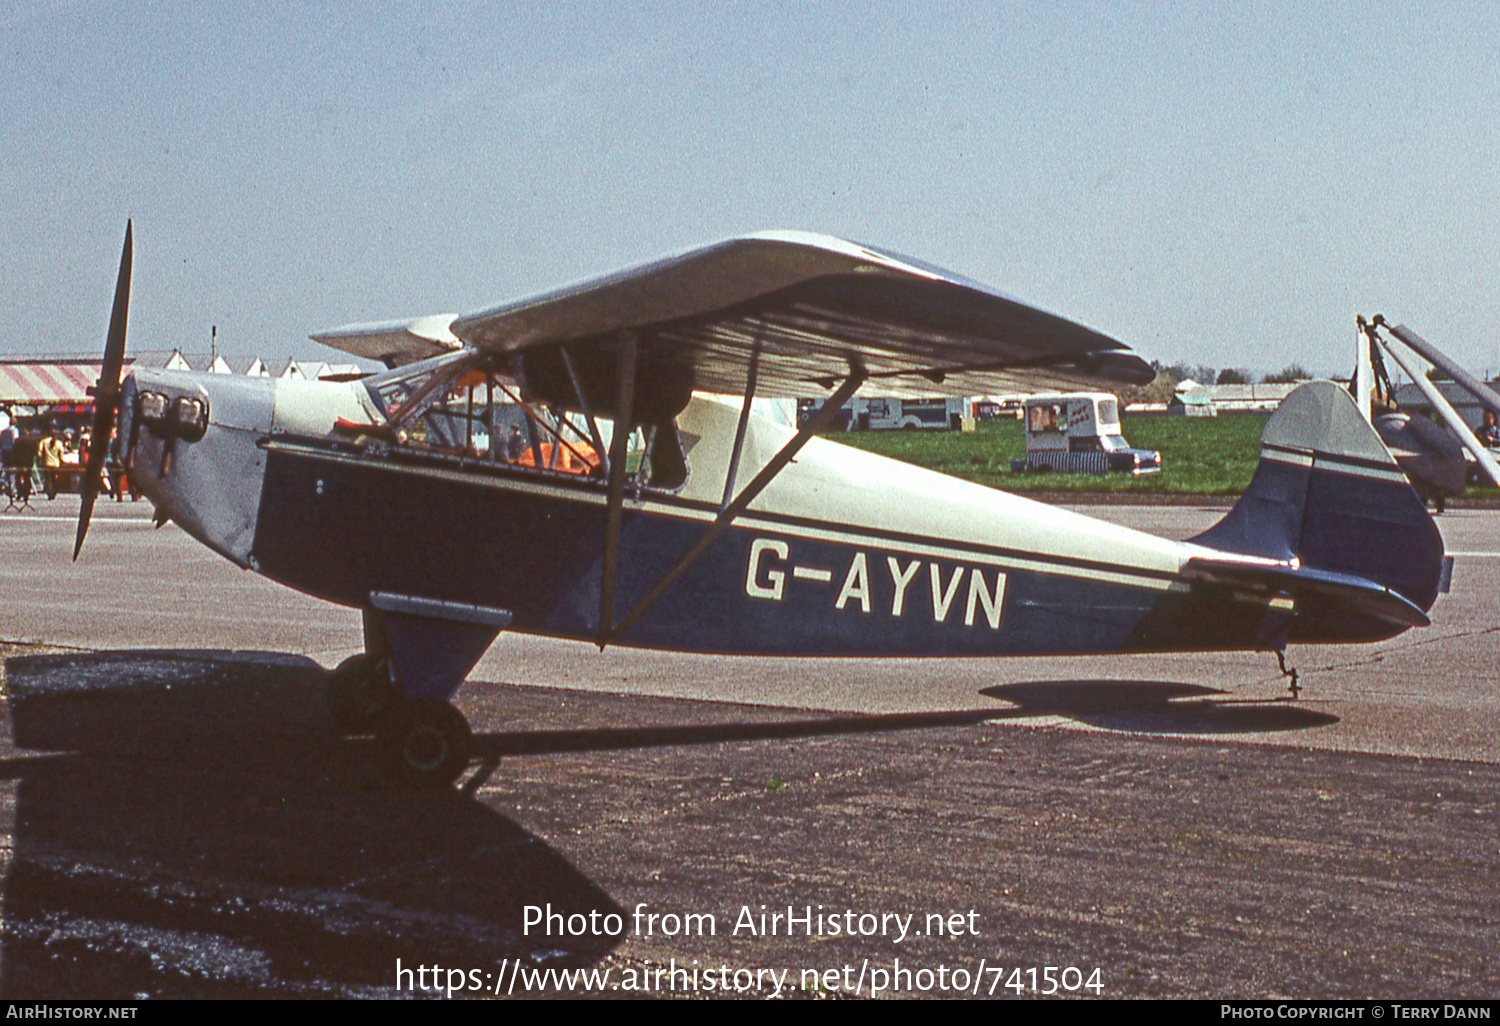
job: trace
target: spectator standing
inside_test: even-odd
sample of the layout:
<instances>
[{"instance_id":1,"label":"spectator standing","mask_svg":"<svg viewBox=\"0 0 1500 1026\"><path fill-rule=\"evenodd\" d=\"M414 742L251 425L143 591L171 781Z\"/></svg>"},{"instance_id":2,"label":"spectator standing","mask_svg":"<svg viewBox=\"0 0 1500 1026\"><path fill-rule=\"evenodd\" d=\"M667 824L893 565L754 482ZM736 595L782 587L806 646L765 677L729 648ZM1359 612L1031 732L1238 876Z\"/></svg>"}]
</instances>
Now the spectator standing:
<instances>
[{"instance_id":1,"label":"spectator standing","mask_svg":"<svg viewBox=\"0 0 1500 1026\"><path fill-rule=\"evenodd\" d=\"M58 436L56 424L50 424L40 443L37 455L37 462L42 475L44 488L49 500L56 499L58 487L57 481L65 450L64 441Z\"/></svg>"},{"instance_id":2,"label":"spectator standing","mask_svg":"<svg viewBox=\"0 0 1500 1026\"><path fill-rule=\"evenodd\" d=\"M1495 413L1487 410L1483 415L1482 423L1477 435L1478 440L1487 448L1494 448L1500 445L1500 425L1497 425L1497 419Z\"/></svg>"},{"instance_id":3,"label":"spectator standing","mask_svg":"<svg viewBox=\"0 0 1500 1026\"><path fill-rule=\"evenodd\" d=\"M33 480L36 470L35 466L40 443L39 437L32 432L19 436L12 450L11 457L15 470L16 498L23 505L28 505L33 491Z\"/></svg>"}]
</instances>

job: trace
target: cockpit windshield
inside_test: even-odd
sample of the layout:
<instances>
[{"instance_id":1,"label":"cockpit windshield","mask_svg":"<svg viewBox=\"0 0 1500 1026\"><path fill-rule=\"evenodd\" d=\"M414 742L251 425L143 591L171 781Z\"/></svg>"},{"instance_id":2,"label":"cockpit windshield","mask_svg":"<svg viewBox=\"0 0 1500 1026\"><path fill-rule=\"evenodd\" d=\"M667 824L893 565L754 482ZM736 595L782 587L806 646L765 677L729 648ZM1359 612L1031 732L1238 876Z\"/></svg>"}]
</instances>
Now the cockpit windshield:
<instances>
[{"instance_id":1,"label":"cockpit windshield","mask_svg":"<svg viewBox=\"0 0 1500 1026\"><path fill-rule=\"evenodd\" d=\"M364 383L380 410L393 425L411 414L411 408L420 397L431 394L435 399L438 386L450 382L479 359L479 354L471 350L465 350L397 368L364 379Z\"/></svg>"},{"instance_id":2,"label":"cockpit windshield","mask_svg":"<svg viewBox=\"0 0 1500 1026\"><path fill-rule=\"evenodd\" d=\"M613 427L612 421L535 402L523 402L517 381L496 369L493 356L467 349L373 375L363 382L387 423L375 434L399 449L466 458L581 477L606 478ZM657 428L633 429L627 445L627 468L639 485L671 489L681 485L686 469L668 475L659 471L670 463L665 457L681 450L679 445L655 445Z\"/></svg>"}]
</instances>

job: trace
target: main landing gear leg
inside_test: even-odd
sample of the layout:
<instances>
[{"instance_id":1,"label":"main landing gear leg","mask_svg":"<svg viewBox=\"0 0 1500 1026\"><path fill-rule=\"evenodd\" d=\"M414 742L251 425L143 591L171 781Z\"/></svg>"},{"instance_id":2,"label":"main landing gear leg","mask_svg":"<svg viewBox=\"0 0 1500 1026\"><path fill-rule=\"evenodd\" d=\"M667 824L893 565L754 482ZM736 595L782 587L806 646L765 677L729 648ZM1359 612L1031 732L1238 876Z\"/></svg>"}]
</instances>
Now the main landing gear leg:
<instances>
[{"instance_id":1,"label":"main landing gear leg","mask_svg":"<svg viewBox=\"0 0 1500 1026\"><path fill-rule=\"evenodd\" d=\"M1276 653L1282 677L1290 677L1289 690L1294 701L1298 698L1302 689L1299 683L1298 671L1294 668L1289 669L1286 663L1284 649L1277 649Z\"/></svg>"},{"instance_id":2,"label":"main landing gear leg","mask_svg":"<svg viewBox=\"0 0 1500 1026\"><path fill-rule=\"evenodd\" d=\"M473 739L467 720L449 700L511 617L509 611L411 596L375 592L365 613L366 653L342 664L330 684L330 704L338 720L342 714L362 731L373 730L378 763L385 778L400 787L444 787L454 782L467 766Z\"/></svg>"}]
</instances>

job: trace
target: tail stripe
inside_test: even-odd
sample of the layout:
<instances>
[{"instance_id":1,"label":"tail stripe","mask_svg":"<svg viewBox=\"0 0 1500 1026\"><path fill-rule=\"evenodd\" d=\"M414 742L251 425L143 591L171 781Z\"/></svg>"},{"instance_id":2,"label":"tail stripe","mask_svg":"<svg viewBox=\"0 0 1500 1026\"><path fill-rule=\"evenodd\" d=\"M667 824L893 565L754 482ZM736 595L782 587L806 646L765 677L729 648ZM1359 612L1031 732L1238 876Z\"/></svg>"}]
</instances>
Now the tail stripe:
<instances>
[{"instance_id":1,"label":"tail stripe","mask_svg":"<svg viewBox=\"0 0 1500 1026\"><path fill-rule=\"evenodd\" d=\"M1408 479L1397 465L1343 454L1290 448L1267 444L1262 447L1262 458L1300 467L1309 468L1316 464L1318 468L1351 475L1390 481L1406 484Z\"/></svg>"}]
</instances>

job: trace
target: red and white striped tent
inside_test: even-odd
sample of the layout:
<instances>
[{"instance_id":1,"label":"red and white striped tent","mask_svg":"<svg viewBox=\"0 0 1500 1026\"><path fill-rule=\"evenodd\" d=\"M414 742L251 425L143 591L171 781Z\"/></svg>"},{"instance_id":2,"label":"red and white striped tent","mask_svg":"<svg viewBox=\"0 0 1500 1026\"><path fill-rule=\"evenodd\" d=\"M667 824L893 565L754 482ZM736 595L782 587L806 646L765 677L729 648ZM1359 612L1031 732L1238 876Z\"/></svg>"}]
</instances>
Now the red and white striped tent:
<instances>
[{"instance_id":1,"label":"red and white striped tent","mask_svg":"<svg viewBox=\"0 0 1500 1026\"><path fill-rule=\"evenodd\" d=\"M86 390L93 385L100 373L100 364L94 363L15 362L0 362L0 405L17 405L47 406L63 403L92 404Z\"/></svg>"}]
</instances>

